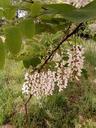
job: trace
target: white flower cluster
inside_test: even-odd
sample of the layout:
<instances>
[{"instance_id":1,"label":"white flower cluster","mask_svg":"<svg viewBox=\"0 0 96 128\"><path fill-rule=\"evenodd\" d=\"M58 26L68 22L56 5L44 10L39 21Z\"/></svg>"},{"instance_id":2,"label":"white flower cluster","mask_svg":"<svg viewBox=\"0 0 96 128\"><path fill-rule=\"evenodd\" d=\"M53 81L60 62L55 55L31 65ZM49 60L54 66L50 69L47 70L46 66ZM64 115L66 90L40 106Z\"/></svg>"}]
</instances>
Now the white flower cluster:
<instances>
[{"instance_id":1,"label":"white flower cluster","mask_svg":"<svg viewBox=\"0 0 96 128\"><path fill-rule=\"evenodd\" d=\"M84 48L83 47L79 45L77 45L73 46L69 51L68 49L68 58L69 56L68 63L68 68L69 66L71 73L70 71L70 76L72 79L72 77L78 80L80 79L78 78L82 75L81 74L83 68L84 60Z\"/></svg>"},{"instance_id":2,"label":"white flower cluster","mask_svg":"<svg viewBox=\"0 0 96 128\"><path fill-rule=\"evenodd\" d=\"M59 67L57 69L57 73L56 71L57 76L56 77L57 85L59 89L59 92L63 90L63 89L67 87L69 78L70 78L70 72L69 68L65 67L64 68L64 63L61 63Z\"/></svg>"},{"instance_id":3,"label":"white flower cluster","mask_svg":"<svg viewBox=\"0 0 96 128\"><path fill-rule=\"evenodd\" d=\"M78 8L83 7L92 1L94 0L65 0L64 3L71 4L75 5L74 6Z\"/></svg>"},{"instance_id":4,"label":"white flower cluster","mask_svg":"<svg viewBox=\"0 0 96 128\"><path fill-rule=\"evenodd\" d=\"M81 75L82 70L84 61L84 48L82 46L78 45L74 46L70 49L69 49L67 53L69 58L67 62L69 66L65 67L65 63L63 60L61 63L61 59L59 60L60 55L57 52L55 56L56 56L56 64L55 71L51 71L49 68L48 71L43 71L39 73L36 71L32 74L26 73L25 76L25 81L22 88L22 92L28 95L29 94L30 94L37 97L41 97L45 95L45 96L52 95L55 88L55 86L57 86L59 90L59 92L63 90L63 89L67 87L68 83L68 81L74 77L75 79L79 80L79 78ZM55 60L54 56L53 59Z\"/></svg>"},{"instance_id":5,"label":"white flower cluster","mask_svg":"<svg viewBox=\"0 0 96 128\"><path fill-rule=\"evenodd\" d=\"M55 85L54 80L55 82L55 72L50 70L46 71L48 72L42 72L38 73L36 70L33 74L26 73L25 76L25 81L23 85L22 92L26 94L30 94L37 97L40 97L44 95L52 95Z\"/></svg>"}]
</instances>

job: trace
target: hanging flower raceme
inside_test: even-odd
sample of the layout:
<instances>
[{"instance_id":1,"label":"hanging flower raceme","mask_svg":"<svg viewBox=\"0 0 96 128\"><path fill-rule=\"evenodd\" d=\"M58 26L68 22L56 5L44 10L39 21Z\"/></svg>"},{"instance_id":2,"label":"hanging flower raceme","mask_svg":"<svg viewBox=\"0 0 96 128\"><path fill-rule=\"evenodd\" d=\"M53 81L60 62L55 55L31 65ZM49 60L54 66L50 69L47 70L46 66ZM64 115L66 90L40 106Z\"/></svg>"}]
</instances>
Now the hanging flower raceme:
<instances>
[{"instance_id":1,"label":"hanging flower raceme","mask_svg":"<svg viewBox=\"0 0 96 128\"><path fill-rule=\"evenodd\" d=\"M74 45L71 49L69 49L67 54L68 54L69 59L68 60L68 66L70 69L70 76L71 78L75 78L75 79L79 80L80 75L81 77L82 68L83 70L84 60L84 48L82 46L78 45Z\"/></svg>"},{"instance_id":2,"label":"hanging flower raceme","mask_svg":"<svg viewBox=\"0 0 96 128\"><path fill-rule=\"evenodd\" d=\"M63 89L67 87L69 78L70 78L70 73L69 68L64 67L64 63L63 62L58 66L56 74L56 80L58 88L59 88L59 92L63 90Z\"/></svg>"},{"instance_id":3,"label":"hanging flower raceme","mask_svg":"<svg viewBox=\"0 0 96 128\"><path fill-rule=\"evenodd\" d=\"M25 81L22 88L22 92L28 95L29 94L34 95L32 96L40 97L45 96L52 95L55 87L57 85L59 89L59 91L61 91L65 88L66 88L68 84L68 80L69 76L67 71L66 68L58 68L57 71L53 71L49 70L46 72L42 72L38 73L37 71L32 74L30 74L26 73L25 76Z\"/></svg>"},{"instance_id":4,"label":"hanging flower raceme","mask_svg":"<svg viewBox=\"0 0 96 128\"><path fill-rule=\"evenodd\" d=\"M55 85L54 80L55 82L55 72L50 70L46 71L48 72L42 72L38 73L36 70L33 74L26 73L25 76L25 81L23 85L22 92L26 94L30 94L34 96L39 97L46 95L52 95L53 93L53 92Z\"/></svg>"},{"instance_id":5,"label":"hanging flower raceme","mask_svg":"<svg viewBox=\"0 0 96 128\"><path fill-rule=\"evenodd\" d=\"M61 56L57 53L56 54L53 58L54 61L56 61L56 65L53 72L49 68L47 71L43 71L39 73L36 71L33 73L32 74L28 73L25 74L25 81L22 88L22 92L28 95L29 94L34 95L32 96L40 97L45 96L52 95L55 88L55 86L57 86L59 90L59 92L66 88L68 84L69 81L74 79L79 80L79 79L81 75L82 70L84 62L84 48L82 46L78 45L75 45L71 47L73 48L67 50L68 59L66 63L63 61ZM67 62L67 67L65 67L65 65Z\"/></svg>"}]
</instances>

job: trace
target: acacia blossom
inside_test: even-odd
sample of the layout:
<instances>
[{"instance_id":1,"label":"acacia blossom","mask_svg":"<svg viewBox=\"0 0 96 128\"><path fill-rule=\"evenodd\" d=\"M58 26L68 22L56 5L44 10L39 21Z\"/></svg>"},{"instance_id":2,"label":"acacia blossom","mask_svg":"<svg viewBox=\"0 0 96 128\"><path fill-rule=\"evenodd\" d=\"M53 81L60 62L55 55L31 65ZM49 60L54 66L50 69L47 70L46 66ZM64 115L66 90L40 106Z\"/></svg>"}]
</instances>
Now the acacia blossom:
<instances>
[{"instance_id":1,"label":"acacia blossom","mask_svg":"<svg viewBox=\"0 0 96 128\"><path fill-rule=\"evenodd\" d=\"M32 74L26 73L25 76L25 81L23 85L22 90L23 93L28 95L29 94L34 95L32 96L40 97L45 96L52 95L55 87L57 85L59 89L59 91L61 91L65 88L66 88L68 84L68 80L69 76L67 71L66 68L61 67L56 70L58 71L53 71L49 70L45 72L42 72L38 73L37 71Z\"/></svg>"},{"instance_id":2,"label":"acacia blossom","mask_svg":"<svg viewBox=\"0 0 96 128\"><path fill-rule=\"evenodd\" d=\"M30 94L34 96L39 97L46 95L52 95L55 85L54 80L55 82L55 72L50 70L46 71L48 72L42 72L38 73L36 70L33 74L26 73L25 76L25 81L23 85L22 92L26 94Z\"/></svg>"},{"instance_id":3,"label":"acacia blossom","mask_svg":"<svg viewBox=\"0 0 96 128\"><path fill-rule=\"evenodd\" d=\"M71 49L69 49L67 53L69 58L68 61L68 68L69 66L71 73L70 71L70 75L71 79L72 77L77 79L78 80L80 79L78 78L82 75L81 74L83 68L84 62L84 48L82 46L78 45L74 45Z\"/></svg>"},{"instance_id":4,"label":"acacia blossom","mask_svg":"<svg viewBox=\"0 0 96 128\"><path fill-rule=\"evenodd\" d=\"M79 78L81 75L82 70L84 62L84 48L80 45L75 45L68 49L67 51L68 59L66 63L65 62L59 54L57 53L54 55L53 60L56 61L56 65L53 72L49 68L47 71L43 71L39 73L36 70L35 72L31 74L27 72L25 75L25 81L22 88L22 92L27 95L30 94L34 96L39 97L45 96L52 95L56 85L57 86L59 91L59 92L66 88L68 84L68 82L74 78L77 80L79 80ZM66 68L65 65L67 62L68 66Z\"/></svg>"},{"instance_id":5,"label":"acacia blossom","mask_svg":"<svg viewBox=\"0 0 96 128\"><path fill-rule=\"evenodd\" d=\"M67 87L69 78L70 78L70 72L69 68L65 67L64 68L64 63L61 63L59 67L57 69L56 75L57 73L56 78L56 80L58 88L59 88L59 92L63 90L63 89Z\"/></svg>"}]
</instances>

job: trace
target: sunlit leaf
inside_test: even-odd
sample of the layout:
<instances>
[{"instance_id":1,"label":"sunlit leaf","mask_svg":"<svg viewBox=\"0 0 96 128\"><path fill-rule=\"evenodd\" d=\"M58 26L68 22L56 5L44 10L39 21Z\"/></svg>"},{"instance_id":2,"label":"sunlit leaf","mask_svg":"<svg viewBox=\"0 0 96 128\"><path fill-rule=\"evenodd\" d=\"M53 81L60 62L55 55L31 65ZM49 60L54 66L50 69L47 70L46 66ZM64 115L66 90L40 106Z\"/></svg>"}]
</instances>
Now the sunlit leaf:
<instances>
[{"instance_id":1,"label":"sunlit leaf","mask_svg":"<svg viewBox=\"0 0 96 128\"><path fill-rule=\"evenodd\" d=\"M7 28L5 32L6 32L6 43L8 48L13 55L17 54L20 50L21 46L21 41L22 43L21 36L20 32L18 28L19 27L11 27Z\"/></svg>"},{"instance_id":2,"label":"sunlit leaf","mask_svg":"<svg viewBox=\"0 0 96 128\"><path fill-rule=\"evenodd\" d=\"M31 4L31 12L32 16L38 16L40 13L41 8L41 4L38 2L34 2L36 3Z\"/></svg>"},{"instance_id":3,"label":"sunlit leaf","mask_svg":"<svg viewBox=\"0 0 96 128\"><path fill-rule=\"evenodd\" d=\"M23 37L29 38L33 38L32 37L35 33L35 28L34 21L31 19L27 19L23 21L19 24L19 27Z\"/></svg>"},{"instance_id":4,"label":"sunlit leaf","mask_svg":"<svg viewBox=\"0 0 96 128\"><path fill-rule=\"evenodd\" d=\"M4 15L7 19L11 19L15 17L16 13L16 8L13 6L10 7L5 9L4 11Z\"/></svg>"},{"instance_id":5,"label":"sunlit leaf","mask_svg":"<svg viewBox=\"0 0 96 128\"><path fill-rule=\"evenodd\" d=\"M12 1L10 0L0 0L0 7L7 7L11 5L12 3Z\"/></svg>"}]
</instances>

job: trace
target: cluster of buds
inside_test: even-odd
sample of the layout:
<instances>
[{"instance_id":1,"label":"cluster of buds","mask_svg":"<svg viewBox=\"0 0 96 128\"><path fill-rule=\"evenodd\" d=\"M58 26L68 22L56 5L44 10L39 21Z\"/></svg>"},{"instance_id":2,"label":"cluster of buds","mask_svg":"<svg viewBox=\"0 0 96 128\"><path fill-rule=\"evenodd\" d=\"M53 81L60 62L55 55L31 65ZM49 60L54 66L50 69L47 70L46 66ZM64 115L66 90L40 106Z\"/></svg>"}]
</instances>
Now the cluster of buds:
<instances>
[{"instance_id":1,"label":"cluster of buds","mask_svg":"<svg viewBox=\"0 0 96 128\"><path fill-rule=\"evenodd\" d=\"M57 86L59 90L59 92L63 90L63 89L67 87L68 83L68 81L73 79L74 77L77 80L79 80L79 78L81 75L82 70L84 62L84 48L82 46L78 45L73 45L71 49L68 49L67 56L68 54L68 59L67 61L65 64L64 60L62 60L60 55L57 53L56 53L55 57L57 58L53 57L54 58L52 59L56 61L56 65L53 72L49 68L47 71L43 71L39 73L36 71L33 73L32 74L28 73L25 74L25 81L22 88L22 92L26 94L30 94L34 96L39 97L45 96L52 95L55 88L55 86ZM65 65L66 63L68 64L66 68Z\"/></svg>"}]
</instances>

